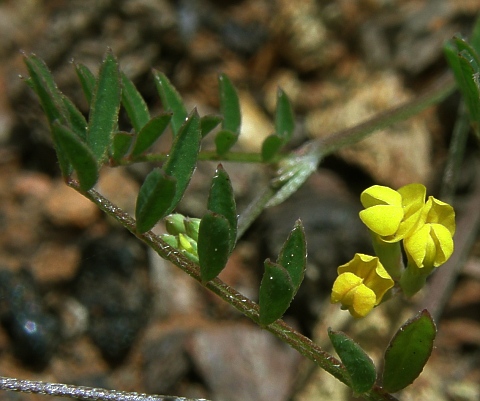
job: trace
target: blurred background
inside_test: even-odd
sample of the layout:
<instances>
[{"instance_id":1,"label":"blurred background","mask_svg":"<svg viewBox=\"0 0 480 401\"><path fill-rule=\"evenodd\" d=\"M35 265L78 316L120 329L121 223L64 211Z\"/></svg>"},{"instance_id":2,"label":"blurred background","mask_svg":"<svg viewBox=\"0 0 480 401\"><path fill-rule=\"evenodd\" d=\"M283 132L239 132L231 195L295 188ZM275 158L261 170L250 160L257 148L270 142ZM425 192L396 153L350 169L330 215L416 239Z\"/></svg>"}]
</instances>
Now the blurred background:
<instances>
[{"instance_id":1,"label":"blurred background","mask_svg":"<svg viewBox=\"0 0 480 401\"><path fill-rule=\"evenodd\" d=\"M157 257L89 202L63 184L40 105L21 77L27 75L21 52L34 53L46 61L62 91L87 115L88 109L71 61L83 63L96 72L107 48L112 49L125 73L134 81L155 116L162 109L150 69L163 71L182 95L189 108L197 107L201 114L218 113L218 73L226 73L238 88L242 110L242 132L237 150L258 151L264 138L272 133L277 87L288 93L298 121L292 147L353 125L418 95L447 71L441 45L456 33L468 35L480 11L477 0L179 0L72 0L0 0L0 375L125 390L232 401L353 399L350 391L206 291L185 274ZM393 332L436 292L431 288L410 301L392 300L358 323L327 301L337 266L350 260L355 252L369 252L369 237L358 218L360 191L375 183L396 187L421 181L437 197L460 98L455 92L439 105L327 158L300 191L284 204L266 211L239 243L221 278L255 301L265 257L274 258L297 218L306 225L309 255L306 281L284 319L328 349L327 326L347 331L381 364L381 355ZM480 243L477 239L472 252L462 255L464 267L440 320L435 352L421 377L402 396L402 400L479 400L480 392ZM124 168L104 169L97 190L131 214L140 183L153 166L145 164ZM224 163L232 179L240 213L268 181L273 171L263 166ZM459 218L469 219L472 201L478 198L478 140L470 137L455 204ZM201 162L179 210L188 216L202 217L215 163ZM1 393L2 400L46 400L50 397ZM130 129L121 113L122 129ZM160 223L155 231L165 232Z\"/></svg>"}]
</instances>

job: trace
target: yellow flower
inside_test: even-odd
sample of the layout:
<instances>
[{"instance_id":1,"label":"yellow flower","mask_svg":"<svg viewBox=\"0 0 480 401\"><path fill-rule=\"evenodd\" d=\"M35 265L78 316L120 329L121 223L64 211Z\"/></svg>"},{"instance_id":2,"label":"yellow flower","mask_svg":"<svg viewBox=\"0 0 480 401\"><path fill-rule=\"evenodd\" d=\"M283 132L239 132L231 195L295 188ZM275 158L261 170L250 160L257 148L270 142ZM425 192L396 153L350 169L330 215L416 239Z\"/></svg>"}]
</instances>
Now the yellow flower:
<instances>
[{"instance_id":1,"label":"yellow flower","mask_svg":"<svg viewBox=\"0 0 480 401\"><path fill-rule=\"evenodd\" d=\"M388 290L393 287L394 282L382 265L377 257L357 253L351 261L339 267L337 271L339 275L334 283L331 296L331 303L341 303L343 309L348 309L352 316L358 318L366 316L374 307L380 303L383 297Z\"/></svg>"},{"instance_id":2,"label":"yellow flower","mask_svg":"<svg viewBox=\"0 0 480 401\"><path fill-rule=\"evenodd\" d=\"M421 221L422 225L412 234L404 239L404 247L408 257L409 261L413 262L415 266L421 269L425 269L425 273L429 274L433 268L437 267L445 263L452 254L454 249L453 238L455 231L455 213L453 207L448 204L434 198L430 196L422 211Z\"/></svg>"},{"instance_id":3,"label":"yellow flower","mask_svg":"<svg viewBox=\"0 0 480 401\"><path fill-rule=\"evenodd\" d=\"M417 228L421 214L422 209L425 204L426 187L421 184L409 184L396 191L388 187L377 185L371 187L362 192L361 197L361 203L366 208L359 213L360 218L369 229L380 237L383 241L391 243L399 241Z\"/></svg>"}]
</instances>

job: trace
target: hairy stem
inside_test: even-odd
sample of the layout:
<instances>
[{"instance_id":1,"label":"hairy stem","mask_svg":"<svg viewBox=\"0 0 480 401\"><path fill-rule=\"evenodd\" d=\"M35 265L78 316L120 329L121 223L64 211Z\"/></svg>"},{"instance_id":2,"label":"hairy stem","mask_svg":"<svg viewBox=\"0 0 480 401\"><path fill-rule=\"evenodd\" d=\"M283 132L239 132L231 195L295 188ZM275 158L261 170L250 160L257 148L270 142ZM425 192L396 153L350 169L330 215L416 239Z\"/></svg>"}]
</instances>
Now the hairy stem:
<instances>
[{"instance_id":1,"label":"hairy stem","mask_svg":"<svg viewBox=\"0 0 480 401\"><path fill-rule=\"evenodd\" d=\"M191 261L152 232L140 233L136 232L135 220L122 210L94 190L82 192L76 181L70 181L69 185L84 195L93 202L103 211L115 219L137 237L158 253L163 258L171 262L232 306L259 325L259 306L217 278L204 284L201 279L199 266ZM323 350L311 340L298 332L281 320L277 321L263 328L269 331L296 350L342 382L349 386L350 380L343 364L333 356ZM375 401L397 400L377 386L363 395L365 399Z\"/></svg>"}]
</instances>

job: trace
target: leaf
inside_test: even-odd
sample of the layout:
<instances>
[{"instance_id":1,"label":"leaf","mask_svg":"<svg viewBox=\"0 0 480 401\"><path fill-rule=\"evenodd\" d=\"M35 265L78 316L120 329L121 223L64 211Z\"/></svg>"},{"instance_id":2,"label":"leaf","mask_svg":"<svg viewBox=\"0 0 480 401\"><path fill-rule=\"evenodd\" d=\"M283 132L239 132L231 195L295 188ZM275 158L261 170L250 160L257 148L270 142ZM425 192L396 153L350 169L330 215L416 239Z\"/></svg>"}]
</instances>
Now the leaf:
<instances>
[{"instance_id":1,"label":"leaf","mask_svg":"<svg viewBox=\"0 0 480 401\"><path fill-rule=\"evenodd\" d=\"M118 115L120 104L121 93L120 84L120 76L117 62L110 49L106 55L100 69L99 75L93 95L88 128L87 143L99 163L103 162L107 156L107 151L113 140L113 134L118 121Z\"/></svg>"},{"instance_id":2,"label":"leaf","mask_svg":"<svg viewBox=\"0 0 480 401\"><path fill-rule=\"evenodd\" d=\"M54 140L58 145L62 152L67 158L76 171L80 187L83 191L87 191L93 187L98 180L98 166L92 152L90 150L85 143L81 141L76 134L67 127L63 126L59 122L55 122L52 126L52 133Z\"/></svg>"},{"instance_id":3,"label":"leaf","mask_svg":"<svg viewBox=\"0 0 480 401\"><path fill-rule=\"evenodd\" d=\"M63 100L67 114L70 125L75 134L84 141L86 140L87 132L87 122L84 116L72 102L67 97L63 97Z\"/></svg>"},{"instance_id":4,"label":"leaf","mask_svg":"<svg viewBox=\"0 0 480 401\"><path fill-rule=\"evenodd\" d=\"M282 139L284 144L288 142L292 137L295 125L294 116L289 99L283 90L279 88L277 94L277 101L275 117L275 133Z\"/></svg>"},{"instance_id":5,"label":"leaf","mask_svg":"<svg viewBox=\"0 0 480 401\"><path fill-rule=\"evenodd\" d=\"M480 61L479 57L477 53L469 43L464 39L455 35L452 40L459 54L463 54L465 58L469 61L475 71L478 72L479 70Z\"/></svg>"},{"instance_id":6,"label":"leaf","mask_svg":"<svg viewBox=\"0 0 480 401\"><path fill-rule=\"evenodd\" d=\"M278 258L277 263L285 268L289 273L294 289L294 294L297 292L303 280L306 267L307 247L303 225L300 220L297 220L293 229L290 233L287 239L283 245Z\"/></svg>"},{"instance_id":7,"label":"leaf","mask_svg":"<svg viewBox=\"0 0 480 401\"><path fill-rule=\"evenodd\" d=\"M211 115L206 115L201 117L201 123L200 121L201 130L201 134L202 138L206 136L209 133L221 123L223 119L219 116Z\"/></svg>"},{"instance_id":8,"label":"leaf","mask_svg":"<svg viewBox=\"0 0 480 401\"><path fill-rule=\"evenodd\" d=\"M238 136L234 133L230 131L224 130L220 130L217 134L215 138L216 151L218 155L222 156L228 152L232 146L237 142Z\"/></svg>"},{"instance_id":9,"label":"leaf","mask_svg":"<svg viewBox=\"0 0 480 401\"><path fill-rule=\"evenodd\" d=\"M135 144L133 149L131 153L131 157L135 157L139 156L151 147L155 142L165 131L168 125L171 120L172 114L168 113L169 114L162 114L158 116L153 118L145 124L138 134L136 138Z\"/></svg>"},{"instance_id":10,"label":"leaf","mask_svg":"<svg viewBox=\"0 0 480 401\"><path fill-rule=\"evenodd\" d=\"M470 42L472 47L476 52L476 53L480 55L480 18L477 18L471 35Z\"/></svg>"},{"instance_id":11,"label":"leaf","mask_svg":"<svg viewBox=\"0 0 480 401\"><path fill-rule=\"evenodd\" d=\"M361 347L344 333L340 331L335 331L330 328L328 330L328 335L335 349L346 369L351 381L352 388L356 394L360 394L366 392L372 388L376 379L376 371L374 363L371 359Z\"/></svg>"},{"instance_id":12,"label":"leaf","mask_svg":"<svg viewBox=\"0 0 480 401\"><path fill-rule=\"evenodd\" d=\"M260 309L259 320L261 325L265 326L270 324L281 318L290 305L294 295L294 287L290 275L284 267L278 264L274 263L267 259L264 263L265 271L261 282L259 294L259 305Z\"/></svg>"},{"instance_id":13,"label":"leaf","mask_svg":"<svg viewBox=\"0 0 480 401\"><path fill-rule=\"evenodd\" d=\"M200 117L195 109L183 124L175 139L167 159L163 166L165 173L170 176L175 177L176 181L176 192L167 214L171 212L181 199L187 187L195 168L200 148L201 135L200 132Z\"/></svg>"},{"instance_id":14,"label":"leaf","mask_svg":"<svg viewBox=\"0 0 480 401\"><path fill-rule=\"evenodd\" d=\"M75 63L75 68L78 79L79 78L81 86L87 101L88 105L91 106L92 101L93 93L95 89L96 79L93 73L84 65Z\"/></svg>"},{"instance_id":15,"label":"leaf","mask_svg":"<svg viewBox=\"0 0 480 401\"><path fill-rule=\"evenodd\" d=\"M275 133L267 137L262 144L261 153L263 162L270 162L277 154L282 147L284 143L283 139L279 135Z\"/></svg>"},{"instance_id":16,"label":"leaf","mask_svg":"<svg viewBox=\"0 0 480 401\"><path fill-rule=\"evenodd\" d=\"M166 216L174 198L176 187L176 178L167 175L161 168L156 168L149 173L141 187L137 197L135 214L136 220L137 232L142 233L148 231L162 218Z\"/></svg>"},{"instance_id":17,"label":"leaf","mask_svg":"<svg viewBox=\"0 0 480 401\"><path fill-rule=\"evenodd\" d=\"M404 388L410 384L419 376L431 354L436 333L435 323L427 310L423 310L414 317L406 322L397 332L392 339L385 353L385 364L383 374L383 388L389 392L396 392Z\"/></svg>"},{"instance_id":18,"label":"leaf","mask_svg":"<svg viewBox=\"0 0 480 401\"><path fill-rule=\"evenodd\" d=\"M146 102L136 88L132 81L122 72L121 74L122 84L122 103L129 117L135 132L139 133L141 130L150 119L150 114Z\"/></svg>"},{"instance_id":19,"label":"leaf","mask_svg":"<svg viewBox=\"0 0 480 401\"><path fill-rule=\"evenodd\" d=\"M463 97L468 110L471 121L474 127L478 131L480 128L480 90L474 79L475 69L469 61L472 58L464 53L466 52L458 53L458 49L453 41L448 41L444 47L444 53L451 68L454 74L456 82Z\"/></svg>"},{"instance_id":20,"label":"leaf","mask_svg":"<svg viewBox=\"0 0 480 401\"><path fill-rule=\"evenodd\" d=\"M51 126L55 120L59 120L63 125L68 125L67 111L64 104L63 97L54 80L48 68L43 61L35 55L24 56L24 61L29 72L31 85L39 98L43 109Z\"/></svg>"},{"instance_id":21,"label":"leaf","mask_svg":"<svg viewBox=\"0 0 480 401\"><path fill-rule=\"evenodd\" d=\"M208 198L207 209L223 216L227 219L230 229L230 251L232 251L236 242L237 230L237 216L235 199L233 190L229 176L220 163L216 170L215 176L213 178Z\"/></svg>"},{"instance_id":22,"label":"leaf","mask_svg":"<svg viewBox=\"0 0 480 401\"><path fill-rule=\"evenodd\" d=\"M39 99L48 121L51 128L53 131L53 123L56 121L63 125L68 126L69 122L65 105L62 94L58 89L49 70L43 61L33 54L29 56L24 56L24 61L27 67L30 76L27 82L29 86L33 88ZM54 143L60 168L63 176L68 177L72 171L72 167L67 157L54 139Z\"/></svg>"},{"instance_id":23,"label":"leaf","mask_svg":"<svg viewBox=\"0 0 480 401\"><path fill-rule=\"evenodd\" d=\"M227 263L230 252L230 238L232 234L228 220L223 216L208 210L201 220L199 228L197 247L200 269L201 281L206 282L212 280L221 272Z\"/></svg>"},{"instance_id":24,"label":"leaf","mask_svg":"<svg viewBox=\"0 0 480 401\"><path fill-rule=\"evenodd\" d=\"M178 134L187 117L187 112L180 95L175 88L164 74L155 70L153 71L155 83L163 105L166 112L171 112L173 115L171 122L172 130L175 137Z\"/></svg>"},{"instance_id":25,"label":"leaf","mask_svg":"<svg viewBox=\"0 0 480 401\"><path fill-rule=\"evenodd\" d=\"M223 118L222 128L227 131L230 131L238 136L240 132L241 122L241 113L239 99L235 88L229 78L224 74L220 74L219 79L220 101L220 107Z\"/></svg>"},{"instance_id":26,"label":"leaf","mask_svg":"<svg viewBox=\"0 0 480 401\"><path fill-rule=\"evenodd\" d=\"M113 140L112 153L112 157L114 161L119 162L126 154L130 148L134 138L134 134L127 132L122 131L115 133Z\"/></svg>"}]
</instances>

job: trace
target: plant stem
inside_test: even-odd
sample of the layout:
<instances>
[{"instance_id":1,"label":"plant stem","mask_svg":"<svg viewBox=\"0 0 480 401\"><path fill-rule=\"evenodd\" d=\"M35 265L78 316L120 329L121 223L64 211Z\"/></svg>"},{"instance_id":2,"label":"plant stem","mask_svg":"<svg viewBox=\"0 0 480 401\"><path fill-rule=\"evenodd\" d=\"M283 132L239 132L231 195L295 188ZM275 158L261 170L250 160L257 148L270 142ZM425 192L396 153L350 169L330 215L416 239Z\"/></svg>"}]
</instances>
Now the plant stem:
<instances>
[{"instance_id":1,"label":"plant stem","mask_svg":"<svg viewBox=\"0 0 480 401\"><path fill-rule=\"evenodd\" d=\"M217 278L203 285L201 279L199 266L191 261L156 235L150 231L142 234L136 231L135 220L125 212L95 191L82 192L77 181L71 181L67 184L81 193L97 205L104 212L115 219L133 234L154 250L163 258L171 262L236 309L259 325L259 306ZM311 340L298 332L280 319L264 328L272 333L342 382L349 386L350 381L345 368L341 362L323 350ZM375 401L395 401L394 397L375 386L369 392L362 395L365 399Z\"/></svg>"}]
</instances>

